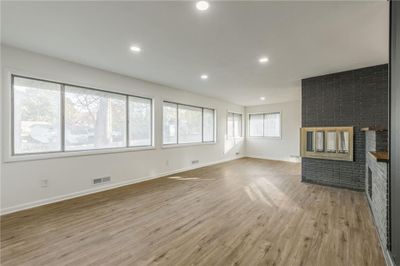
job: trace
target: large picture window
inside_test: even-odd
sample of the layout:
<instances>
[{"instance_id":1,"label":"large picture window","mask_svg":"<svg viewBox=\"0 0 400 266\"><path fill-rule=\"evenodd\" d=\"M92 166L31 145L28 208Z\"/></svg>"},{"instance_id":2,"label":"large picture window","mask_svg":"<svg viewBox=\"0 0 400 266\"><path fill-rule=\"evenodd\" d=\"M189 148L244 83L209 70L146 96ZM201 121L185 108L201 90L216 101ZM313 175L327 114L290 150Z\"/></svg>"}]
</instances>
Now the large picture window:
<instances>
[{"instance_id":1,"label":"large picture window","mask_svg":"<svg viewBox=\"0 0 400 266\"><path fill-rule=\"evenodd\" d=\"M277 138L281 137L281 114L277 112L277 113L252 114L249 115L249 137L273 137Z\"/></svg>"},{"instance_id":2,"label":"large picture window","mask_svg":"<svg viewBox=\"0 0 400 266\"><path fill-rule=\"evenodd\" d=\"M178 137L179 143L191 143L202 142L202 108L195 107L182 105L178 105Z\"/></svg>"},{"instance_id":3,"label":"large picture window","mask_svg":"<svg viewBox=\"0 0 400 266\"><path fill-rule=\"evenodd\" d=\"M214 140L214 126L215 122L214 120L215 116L214 114L214 110L212 109L203 108L203 141L206 142L213 142Z\"/></svg>"},{"instance_id":4,"label":"large picture window","mask_svg":"<svg viewBox=\"0 0 400 266\"><path fill-rule=\"evenodd\" d=\"M55 152L91 150L114 148L152 146L152 100L150 99L65 84L12 75L13 110L12 114L13 128L13 155Z\"/></svg>"},{"instance_id":5,"label":"large picture window","mask_svg":"<svg viewBox=\"0 0 400 266\"><path fill-rule=\"evenodd\" d=\"M129 146L148 146L152 145L152 100L147 98L133 97L129 95Z\"/></svg>"},{"instance_id":6,"label":"large picture window","mask_svg":"<svg viewBox=\"0 0 400 266\"><path fill-rule=\"evenodd\" d=\"M122 147L126 146L126 96L122 95L103 92L70 86L65 86L65 150L83 150L98 149Z\"/></svg>"},{"instance_id":7,"label":"large picture window","mask_svg":"<svg viewBox=\"0 0 400 266\"><path fill-rule=\"evenodd\" d=\"M178 116L178 105L173 103L164 102L163 107L163 144L177 144L177 136Z\"/></svg>"},{"instance_id":8,"label":"large picture window","mask_svg":"<svg viewBox=\"0 0 400 266\"><path fill-rule=\"evenodd\" d=\"M212 109L187 105L169 102L163 102L163 145L174 144L182 144L193 143L212 142L215 140L214 127L215 111Z\"/></svg>"},{"instance_id":9,"label":"large picture window","mask_svg":"<svg viewBox=\"0 0 400 266\"><path fill-rule=\"evenodd\" d=\"M227 134L228 138L238 138L242 137L242 114L228 112L227 121Z\"/></svg>"},{"instance_id":10,"label":"large picture window","mask_svg":"<svg viewBox=\"0 0 400 266\"><path fill-rule=\"evenodd\" d=\"M61 151L61 86L55 83L17 77L16 76L13 80L13 137L14 135L13 152L16 154L39 153L52 152Z\"/></svg>"}]
</instances>

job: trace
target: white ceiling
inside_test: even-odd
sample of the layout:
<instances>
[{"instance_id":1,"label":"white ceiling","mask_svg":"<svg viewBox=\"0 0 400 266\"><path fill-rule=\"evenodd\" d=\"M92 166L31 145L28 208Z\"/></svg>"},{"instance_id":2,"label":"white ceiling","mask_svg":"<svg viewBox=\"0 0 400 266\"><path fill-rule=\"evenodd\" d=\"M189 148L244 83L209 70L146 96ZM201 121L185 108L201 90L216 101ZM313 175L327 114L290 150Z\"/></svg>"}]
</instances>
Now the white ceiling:
<instances>
[{"instance_id":1,"label":"white ceiling","mask_svg":"<svg viewBox=\"0 0 400 266\"><path fill-rule=\"evenodd\" d=\"M388 1L359 2L211 2L208 12L199 12L192 2L7 2L1 1L1 41L6 44L146 80L227 100L237 104L248 105L280 102L299 99L301 78L384 63L388 62ZM131 44L139 44L143 51L136 55L128 50ZM262 55L268 56L270 60L266 65L259 65L258 58ZM210 78L206 81L200 80L201 73L207 73ZM266 96L266 101L262 103L259 96Z\"/></svg>"}]
</instances>

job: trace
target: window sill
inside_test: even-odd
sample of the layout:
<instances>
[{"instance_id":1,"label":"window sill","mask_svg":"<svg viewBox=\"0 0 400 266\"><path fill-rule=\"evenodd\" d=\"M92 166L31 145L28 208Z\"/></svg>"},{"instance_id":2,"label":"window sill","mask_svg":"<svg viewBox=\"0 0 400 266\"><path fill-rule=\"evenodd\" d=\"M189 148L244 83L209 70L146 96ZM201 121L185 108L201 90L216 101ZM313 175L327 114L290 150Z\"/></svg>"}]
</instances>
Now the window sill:
<instances>
[{"instance_id":1,"label":"window sill","mask_svg":"<svg viewBox=\"0 0 400 266\"><path fill-rule=\"evenodd\" d=\"M194 143L177 144L166 144L162 145L162 149L179 148L194 146L210 145L214 145L218 142L213 141L215 142L210 142Z\"/></svg>"},{"instance_id":2,"label":"window sill","mask_svg":"<svg viewBox=\"0 0 400 266\"><path fill-rule=\"evenodd\" d=\"M153 150L157 149L153 146L145 146L141 147L131 147L100 149L95 150L75 151L56 152L36 154L29 154L9 156L5 156L4 161L6 163L25 161L33 161L38 160L51 159L71 157L87 156L96 155L100 155L118 153L133 152L140 151Z\"/></svg>"}]
</instances>

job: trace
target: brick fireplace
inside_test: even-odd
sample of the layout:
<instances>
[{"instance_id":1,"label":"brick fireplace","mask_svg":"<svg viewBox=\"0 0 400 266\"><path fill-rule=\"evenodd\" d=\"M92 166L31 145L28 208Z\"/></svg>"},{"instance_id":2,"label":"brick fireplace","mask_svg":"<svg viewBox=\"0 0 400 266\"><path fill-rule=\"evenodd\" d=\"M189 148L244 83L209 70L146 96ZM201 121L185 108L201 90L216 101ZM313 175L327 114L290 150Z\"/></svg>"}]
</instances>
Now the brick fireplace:
<instances>
[{"instance_id":1,"label":"brick fireplace","mask_svg":"<svg viewBox=\"0 0 400 266\"><path fill-rule=\"evenodd\" d=\"M384 247L388 247L389 243L388 231L389 225L388 207L389 199L388 195L389 190L388 175L388 163L387 140L388 137L387 130L374 128L364 128L366 143L366 165L365 188L366 194L373 216L381 243Z\"/></svg>"}]
</instances>

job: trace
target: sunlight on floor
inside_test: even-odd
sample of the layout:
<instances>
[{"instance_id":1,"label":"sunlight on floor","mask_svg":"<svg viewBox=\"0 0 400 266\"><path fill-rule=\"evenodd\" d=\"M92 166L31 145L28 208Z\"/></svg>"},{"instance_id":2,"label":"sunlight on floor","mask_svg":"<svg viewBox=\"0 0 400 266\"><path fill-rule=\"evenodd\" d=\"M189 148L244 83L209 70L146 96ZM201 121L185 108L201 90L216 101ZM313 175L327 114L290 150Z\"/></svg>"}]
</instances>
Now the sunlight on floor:
<instances>
[{"instance_id":1,"label":"sunlight on floor","mask_svg":"<svg viewBox=\"0 0 400 266\"><path fill-rule=\"evenodd\" d=\"M265 178L266 177L262 177L246 186L244 186L244 190L251 201L255 202L260 201L269 206L272 207L282 206L282 202L288 202L283 206L291 206L285 209L288 211L293 211L298 208L298 204L291 199L276 186ZM268 195L274 195L273 198Z\"/></svg>"}]
</instances>

